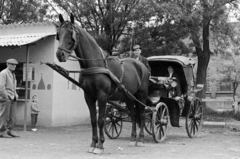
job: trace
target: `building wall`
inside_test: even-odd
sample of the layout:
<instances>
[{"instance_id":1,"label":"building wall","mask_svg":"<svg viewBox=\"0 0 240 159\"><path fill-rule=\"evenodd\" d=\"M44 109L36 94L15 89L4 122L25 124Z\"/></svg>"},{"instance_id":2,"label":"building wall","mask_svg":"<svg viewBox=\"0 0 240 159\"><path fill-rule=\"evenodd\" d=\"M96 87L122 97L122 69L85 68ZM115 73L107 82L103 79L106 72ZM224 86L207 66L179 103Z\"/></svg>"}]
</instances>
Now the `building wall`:
<instances>
[{"instance_id":1,"label":"building wall","mask_svg":"<svg viewBox=\"0 0 240 159\"><path fill-rule=\"evenodd\" d=\"M40 112L38 118L38 125L49 126L53 125L52 124L52 112L53 90L54 88L52 87L53 81L53 70L49 69L46 65L42 65L41 66L40 61L47 62L52 62L53 57L54 45L54 36L53 36L45 38L45 39L38 42L37 45L34 45L30 47L30 62L35 64L36 70L36 80L32 82L31 83L31 98L34 94L38 95L38 100ZM30 125L30 116L28 121L28 125ZM29 104L29 113L27 114L30 114L30 101Z\"/></svg>"},{"instance_id":2,"label":"building wall","mask_svg":"<svg viewBox=\"0 0 240 159\"><path fill-rule=\"evenodd\" d=\"M34 94L38 95L39 101L40 111L38 123L40 125L49 125L50 122L51 124L52 100L52 92L51 90L43 89L38 89L39 83L41 79L42 75L48 79L44 79L47 83L52 84L52 81L53 75L52 71L47 68L39 64L41 60L45 61L52 58L52 55L47 53L51 50L53 50L53 46L51 46L51 42L52 38L46 38L45 40L39 41L37 45L30 45L29 48L29 62L35 65L36 71L35 81L32 81L30 87L30 97ZM26 61L26 56L27 46L23 46L21 47L6 47L0 48L1 56L0 61L1 63L5 63L7 59L11 58L15 58L20 63L25 63ZM24 123L24 113L25 101L20 99L17 103L17 124L19 125L23 125ZM30 102L32 101L27 101L27 124L30 125ZM19 82L21 81L16 81Z\"/></svg>"},{"instance_id":3,"label":"building wall","mask_svg":"<svg viewBox=\"0 0 240 159\"><path fill-rule=\"evenodd\" d=\"M53 126L69 125L76 124L88 124L90 121L88 108L85 102L83 90L58 73L54 71L53 86L53 107L52 122ZM80 71L80 66L78 61L73 61L69 60L65 62L60 63L55 55L54 56L54 62L64 68L68 70L75 71ZM71 78L72 76L77 82L79 78L79 73L70 73ZM55 41L55 46L57 46L59 42Z\"/></svg>"},{"instance_id":4,"label":"building wall","mask_svg":"<svg viewBox=\"0 0 240 159\"><path fill-rule=\"evenodd\" d=\"M79 88L75 87L66 79L46 65L41 65L40 62L41 61L53 63L54 62L60 65L65 68L72 70L80 70L78 62L73 62L59 63L55 55L57 44L58 43L55 39L55 36L51 36L39 41L34 45L30 45L29 50L30 53L29 60L30 63L34 64L36 69L35 80L30 82L30 97L35 94L38 95L38 100L40 112L38 118L38 126L60 126L69 125L84 124L89 123L89 112L84 99L83 95L83 91ZM27 48L25 45L20 47L0 47L0 63L5 63L7 59L11 58L15 58L20 62L26 62L26 52ZM18 101L17 112L17 125L24 125L24 116L25 100L21 101ZM27 125L30 126L30 100L27 103ZM76 79L78 76L76 73Z\"/></svg>"}]
</instances>

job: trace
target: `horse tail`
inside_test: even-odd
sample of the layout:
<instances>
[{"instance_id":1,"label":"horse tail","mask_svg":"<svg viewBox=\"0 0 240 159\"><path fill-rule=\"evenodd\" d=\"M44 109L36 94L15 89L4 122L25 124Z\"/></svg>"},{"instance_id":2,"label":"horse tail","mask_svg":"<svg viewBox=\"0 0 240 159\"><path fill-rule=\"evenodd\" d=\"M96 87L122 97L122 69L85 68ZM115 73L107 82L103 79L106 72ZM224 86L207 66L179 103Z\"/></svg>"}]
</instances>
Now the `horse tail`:
<instances>
[{"instance_id":1,"label":"horse tail","mask_svg":"<svg viewBox=\"0 0 240 159\"><path fill-rule=\"evenodd\" d=\"M136 122L139 128L141 127L141 118L140 109L139 105L141 105L139 103L135 102L136 116L135 115Z\"/></svg>"}]
</instances>

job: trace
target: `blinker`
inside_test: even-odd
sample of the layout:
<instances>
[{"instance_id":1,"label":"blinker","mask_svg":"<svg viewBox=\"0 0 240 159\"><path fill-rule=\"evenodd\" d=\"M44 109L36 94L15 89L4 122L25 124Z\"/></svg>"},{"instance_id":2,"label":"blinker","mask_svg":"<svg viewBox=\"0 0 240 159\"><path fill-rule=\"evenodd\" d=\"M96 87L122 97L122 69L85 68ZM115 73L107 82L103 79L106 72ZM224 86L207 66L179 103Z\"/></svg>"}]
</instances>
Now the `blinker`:
<instances>
[{"instance_id":1,"label":"blinker","mask_svg":"<svg viewBox=\"0 0 240 159\"><path fill-rule=\"evenodd\" d=\"M72 37L72 38L75 42L76 40L76 32L73 28Z\"/></svg>"}]
</instances>

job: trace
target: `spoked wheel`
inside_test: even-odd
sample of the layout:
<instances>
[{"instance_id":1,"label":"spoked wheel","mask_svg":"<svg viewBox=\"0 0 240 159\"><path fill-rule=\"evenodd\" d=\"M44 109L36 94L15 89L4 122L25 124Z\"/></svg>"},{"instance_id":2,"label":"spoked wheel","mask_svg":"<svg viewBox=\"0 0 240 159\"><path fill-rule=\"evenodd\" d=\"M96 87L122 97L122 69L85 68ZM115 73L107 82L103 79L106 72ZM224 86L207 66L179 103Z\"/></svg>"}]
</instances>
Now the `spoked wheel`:
<instances>
[{"instance_id":1,"label":"spoked wheel","mask_svg":"<svg viewBox=\"0 0 240 159\"><path fill-rule=\"evenodd\" d=\"M201 100L198 98L193 98L193 100L191 102L188 113L186 117L186 129L187 133L190 138L196 137L202 126L203 120L203 110Z\"/></svg>"},{"instance_id":2,"label":"spoked wheel","mask_svg":"<svg viewBox=\"0 0 240 159\"><path fill-rule=\"evenodd\" d=\"M156 111L153 112L152 121L152 134L155 142L159 143L160 142L164 141L166 137L168 128L169 118L169 113L168 108L165 103L159 102L156 107Z\"/></svg>"},{"instance_id":3,"label":"spoked wheel","mask_svg":"<svg viewBox=\"0 0 240 159\"><path fill-rule=\"evenodd\" d=\"M151 136L152 134L152 118L153 112L150 110L146 110L145 113L145 129Z\"/></svg>"},{"instance_id":4,"label":"spoked wheel","mask_svg":"<svg viewBox=\"0 0 240 159\"><path fill-rule=\"evenodd\" d=\"M119 110L114 108L110 105L108 105L106 111L105 123L104 128L106 135L111 139L116 139L120 134L122 130L122 123L123 125L122 120L123 120L122 115L123 114L119 113Z\"/></svg>"}]
</instances>

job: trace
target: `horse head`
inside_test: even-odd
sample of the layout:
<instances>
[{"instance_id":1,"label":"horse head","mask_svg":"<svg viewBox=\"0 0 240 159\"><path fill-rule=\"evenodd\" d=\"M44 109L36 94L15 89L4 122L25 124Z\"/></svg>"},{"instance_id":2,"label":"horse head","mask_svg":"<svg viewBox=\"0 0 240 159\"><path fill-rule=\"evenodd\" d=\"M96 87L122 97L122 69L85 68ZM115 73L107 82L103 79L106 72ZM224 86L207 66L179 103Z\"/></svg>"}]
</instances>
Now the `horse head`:
<instances>
[{"instance_id":1,"label":"horse head","mask_svg":"<svg viewBox=\"0 0 240 159\"><path fill-rule=\"evenodd\" d=\"M58 48L56 54L57 57L60 62L66 62L68 58L71 54L74 49L76 48L76 44L78 43L76 36L77 29L74 23L74 18L73 14L71 14L70 19L70 21L64 21L64 20L61 14L59 16L59 20L61 24L60 25L57 32L57 39L59 42Z\"/></svg>"}]
</instances>

